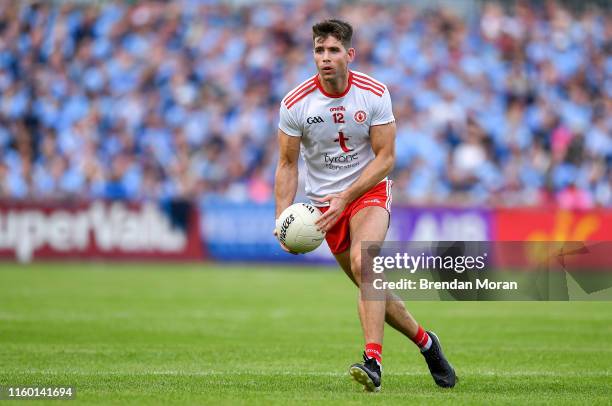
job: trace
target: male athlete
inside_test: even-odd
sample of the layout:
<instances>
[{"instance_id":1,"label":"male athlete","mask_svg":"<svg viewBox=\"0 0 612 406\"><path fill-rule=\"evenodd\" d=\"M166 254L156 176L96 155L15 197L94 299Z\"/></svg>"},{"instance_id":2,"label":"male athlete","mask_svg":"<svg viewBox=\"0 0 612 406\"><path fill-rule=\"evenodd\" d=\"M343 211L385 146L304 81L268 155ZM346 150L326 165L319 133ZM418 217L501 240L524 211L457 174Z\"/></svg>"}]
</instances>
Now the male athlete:
<instances>
[{"instance_id":1,"label":"male athlete","mask_svg":"<svg viewBox=\"0 0 612 406\"><path fill-rule=\"evenodd\" d=\"M389 92L385 85L364 74L348 69L348 64L355 59L355 49L351 47L352 28L348 23L337 20L325 20L313 26L314 58L318 73L288 93L281 103L278 137L280 153L275 179L276 219L285 208L292 204L296 194L298 177L298 158L300 149L306 164L306 192L308 197L323 213L316 226L326 234L326 240L339 265L358 287L361 282L361 241L384 242L390 219L391 182L387 177L394 166L396 129ZM405 308L404 303L388 293L385 300L365 300L360 290L358 310L365 341L364 362L352 365L349 370L352 377L369 391L379 391L381 386L383 329L385 321L410 339L420 348L436 384L442 387L454 387L456 379L455 372L444 356L437 335L424 330ZM290 252L282 243L283 249Z\"/></svg>"}]
</instances>

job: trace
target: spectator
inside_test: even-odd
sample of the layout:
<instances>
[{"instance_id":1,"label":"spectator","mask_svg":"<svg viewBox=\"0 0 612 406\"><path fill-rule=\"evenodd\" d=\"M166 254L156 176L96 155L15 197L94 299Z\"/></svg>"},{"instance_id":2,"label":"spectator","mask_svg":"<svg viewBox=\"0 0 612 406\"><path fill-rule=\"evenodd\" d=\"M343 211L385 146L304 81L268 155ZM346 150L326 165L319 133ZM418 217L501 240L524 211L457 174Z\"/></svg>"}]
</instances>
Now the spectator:
<instances>
[{"instance_id":1,"label":"spectator","mask_svg":"<svg viewBox=\"0 0 612 406\"><path fill-rule=\"evenodd\" d=\"M477 19L462 19L446 9L418 11L405 4L360 3L286 2L239 6L215 1L195 0L85 3L23 2L0 0L0 197L14 199L67 197L126 199L203 198L211 196L239 201L270 202L276 153L272 146L278 119L278 102L291 86L310 76L315 69L302 52L312 46L308 28L317 19L338 14L359 26L358 55L353 69L368 71L388 85L395 103L398 126L396 181L396 201L423 204L453 202L469 204L524 205L555 204L565 207L612 206L612 63L610 59L612 16L609 11L592 7L575 14L554 1L539 3L519 2L508 12L495 3L485 3Z\"/></svg>"}]
</instances>

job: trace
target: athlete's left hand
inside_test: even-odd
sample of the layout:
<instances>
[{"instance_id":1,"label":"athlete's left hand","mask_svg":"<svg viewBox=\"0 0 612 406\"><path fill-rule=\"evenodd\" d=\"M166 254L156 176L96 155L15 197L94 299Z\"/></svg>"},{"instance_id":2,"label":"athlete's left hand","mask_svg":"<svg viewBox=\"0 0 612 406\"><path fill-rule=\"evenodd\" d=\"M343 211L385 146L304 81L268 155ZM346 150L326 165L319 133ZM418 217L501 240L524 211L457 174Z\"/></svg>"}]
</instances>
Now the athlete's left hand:
<instances>
[{"instance_id":1,"label":"athlete's left hand","mask_svg":"<svg viewBox=\"0 0 612 406\"><path fill-rule=\"evenodd\" d=\"M329 208L315 223L317 227L320 231L325 232L329 231L336 223L346 207L348 203L347 199L338 194L330 194L317 201L322 202L330 202Z\"/></svg>"}]
</instances>

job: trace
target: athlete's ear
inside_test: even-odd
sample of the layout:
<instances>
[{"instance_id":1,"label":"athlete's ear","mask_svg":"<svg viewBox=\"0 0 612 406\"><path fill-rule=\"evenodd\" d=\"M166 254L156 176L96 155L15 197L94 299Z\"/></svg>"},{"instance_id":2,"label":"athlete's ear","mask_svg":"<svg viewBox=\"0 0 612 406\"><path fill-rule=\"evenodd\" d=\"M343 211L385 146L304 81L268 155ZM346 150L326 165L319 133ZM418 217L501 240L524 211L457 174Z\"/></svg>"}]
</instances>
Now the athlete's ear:
<instances>
[{"instance_id":1,"label":"athlete's ear","mask_svg":"<svg viewBox=\"0 0 612 406\"><path fill-rule=\"evenodd\" d=\"M355 57L355 52L356 54L355 48L349 48L347 52L348 56L348 61L349 63L353 61Z\"/></svg>"}]
</instances>

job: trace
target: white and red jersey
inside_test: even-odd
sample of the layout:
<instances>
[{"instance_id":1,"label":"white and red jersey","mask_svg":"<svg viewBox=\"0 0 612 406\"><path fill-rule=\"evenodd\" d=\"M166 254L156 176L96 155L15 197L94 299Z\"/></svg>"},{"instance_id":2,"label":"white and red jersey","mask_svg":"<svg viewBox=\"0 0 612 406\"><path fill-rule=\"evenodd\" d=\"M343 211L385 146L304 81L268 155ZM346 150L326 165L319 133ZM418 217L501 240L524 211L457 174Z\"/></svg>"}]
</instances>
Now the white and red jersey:
<instances>
[{"instance_id":1,"label":"white and red jersey","mask_svg":"<svg viewBox=\"0 0 612 406\"><path fill-rule=\"evenodd\" d=\"M332 95L324 91L317 74L288 93L281 103L279 129L290 136L301 137L301 154L306 164L306 194L309 199L319 199L329 194L343 192L358 178L368 163L374 159L370 138L370 126L392 123L394 119L389 91L385 85L362 73L355 71L349 71L348 86L342 94ZM326 205L314 201L318 205Z\"/></svg>"}]
</instances>

